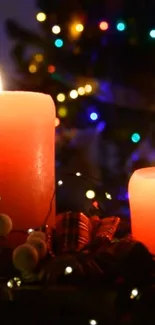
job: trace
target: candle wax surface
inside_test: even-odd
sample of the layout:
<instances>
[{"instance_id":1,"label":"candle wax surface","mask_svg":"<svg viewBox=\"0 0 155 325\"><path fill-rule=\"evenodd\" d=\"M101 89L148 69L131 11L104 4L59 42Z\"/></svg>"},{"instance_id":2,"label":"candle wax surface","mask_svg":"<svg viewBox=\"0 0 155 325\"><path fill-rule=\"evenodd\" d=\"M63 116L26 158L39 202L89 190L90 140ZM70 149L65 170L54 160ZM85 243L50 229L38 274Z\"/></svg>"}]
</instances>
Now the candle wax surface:
<instances>
[{"instance_id":1,"label":"candle wax surface","mask_svg":"<svg viewBox=\"0 0 155 325\"><path fill-rule=\"evenodd\" d=\"M129 182L129 197L131 217L132 234L134 238L144 243L147 247L151 253L155 254L155 237L154 233L155 229L155 167L150 167L148 168L143 168L138 170L133 173Z\"/></svg>"},{"instance_id":2,"label":"candle wax surface","mask_svg":"<svg viewBox=\"0 0 155 325\"><path fill-rule=\"evenodd\" d=\"M13 229L20 230L26 230L30 228L35 228L41 226L49 210L50 201L54 191L55 183L55 168L54 164L55 160L54 152L55 142L55 107L53 101L50 96L38 93L24 92L9 92L5 91L0 94L0 211L11 216L13 223ZM52 227L54 215L54 200L53 202L53 208L48 222Z\"/></svg>"}]
</instances>

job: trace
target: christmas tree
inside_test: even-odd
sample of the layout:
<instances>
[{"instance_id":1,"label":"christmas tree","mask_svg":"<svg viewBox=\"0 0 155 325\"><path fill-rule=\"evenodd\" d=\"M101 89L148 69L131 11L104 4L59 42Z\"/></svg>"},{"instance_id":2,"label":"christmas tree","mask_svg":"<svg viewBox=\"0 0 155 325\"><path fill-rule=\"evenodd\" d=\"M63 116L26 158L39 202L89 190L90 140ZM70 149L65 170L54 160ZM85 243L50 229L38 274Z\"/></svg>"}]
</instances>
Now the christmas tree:
<instances>
[{"instance_id":1,"label":"christmas tree","mask_svg":"<svg viewBox=\"0 0 155 325\"><path fill-rule=\"evenodd\" d=\"M74 173L79 172L85 175L89 169L91 177L97 173L101 180L101 169L106 187L110 185L110 189L117 187L127 182L128 173L134 168L131 154L136 148L137 144L148 136L154 115L149 109L153 110L153 79L154 71L155 33L152 14L155 8L154 3L126 1L106 1L99 0L91 1L62 1L38 0L36 4L38 11L36 16L40 29L38 34L19 25L14 21L8 20L6 24L8 34L14 41L12 55L20 77L13 81L16 88L24 90L39 91L51 94L56 103L58 120L58 131L57 139L59 139L58 152L65 153L61 159L66 166L65 173ZM97 123L102 120L102 132L96 132L97 126L94 131L83 133L77 138L80 133L72 128L86 128ZM98 139L87 156L87 165L84 164L84 155L79 159L78 150L82 148L88 148L90 143L95 140L98 133ZM143 158L137 166L148 165L148 161ZM77 159L77 164L70 158L74 155ZM70 136L64 129L71 128ZM82 142L85 137L90 141L84 141L85 147ZM96 145L98 149L94 156L94 149ZM129 169L128 163L131 159L132 161ZM60 146L64 149L65 143L65 150L60 150ZM63 172L58 169L58 174ZM72 143L68 139L72 138ZM78 171L78 166L82 167Z\"/></svg>"}]
</instances>

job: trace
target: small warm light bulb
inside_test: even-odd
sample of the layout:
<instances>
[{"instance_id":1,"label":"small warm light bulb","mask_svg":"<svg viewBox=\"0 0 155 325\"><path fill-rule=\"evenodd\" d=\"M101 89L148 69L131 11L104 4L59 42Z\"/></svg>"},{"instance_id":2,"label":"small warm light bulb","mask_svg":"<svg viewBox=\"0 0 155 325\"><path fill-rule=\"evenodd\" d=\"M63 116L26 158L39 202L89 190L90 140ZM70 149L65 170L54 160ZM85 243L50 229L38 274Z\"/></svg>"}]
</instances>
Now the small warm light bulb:
<instances>
[{"instance_id":1,"label":"small warm light bulb","mask_svg":"<svg viewBox=\"0 0 155 325\"><path fill-rule=\"evenodd\" d=\"M61 30L60 26L56 25L55 24L52 28L52 32L57 35L58 34L62 31Z\"/></svg>"},{"instance_id":2,"label":"small warm light bulb","mask_svg":"<svg viewBox=\"0 0 155 325\"><path fill-rule=\"evenodd\" d=\"M36 54L34 58L35 58L35 60L39 63L43 61L43 55L41 54Z\"/></svg>"},{"instance_id":3,"label":"small warm light bulb","mask_svg":"<svg viewBox=\"0 0 155 325\"><path fill-rule=\"evenodd\" d=\"M65 118L67 116L68 112L66 107L60 107L58 110L58 114L61 118Z\"/></svg>"},{"instance_id":4,"label":"small warm light bulb","mask_svg":"<svg viewBox=\"0 0 155 325\"><path fill-rule=\"evenodd\" d=\"M92 325L97 325L97 321L95 319L91 319L90 321L89 319L89 324Z\"/></svg>"},{"instance_id":5,"label":"small warm light bulb","mask_svg":"<svg viewBox=\"0 0 155 325\"><path fill-rule=\"evenodd\" d=\"M7 283L7 287L12 288L13 288L13 280L9 280Z\"/></svg>"},{"instance_id":6,"label":"small warm light bulb","mask_svg":"<svg viewBox=\"0 0 155 325\"><path fill-rule=\"evenodd\" d=\"M131 291L130 298L133 299L138 296L139 293L137 288L135 288Z\"/></svg>"},{"instance_id":7,"label":"small warm light bulb","mask_svg":"<svg viewBox=\"0 0 155 325\"><path fill-rule=\"evenodd\" d=\"M35 64L31 64L29 67L29 72L32 73L36 73L37 71L37 66Z\"/></svg>"},{"instance_id":8,"label":"small warm light bulb","mask_svg":"<svg viewBox=\"0 0 155 325\"><path fill-rule=\"evenodd\" d=\"M112 196L108 193L106 191L105 195L107 199L112 200Z\"/></svg>"},{"instance_id":9,"label":"small warm light bulb","mask_svg":"<svg viewBox=\"0 0 155 325\"><path fill-rule=\"evenodd\" d=\"M61 186L63 183L63 181L61 180L58 181L58 186Z\"/></svg>"},{"instance_id":10,"label":"small warm light bulb","mask_svg":"<svg viewBox=\"0 0 155 325\"><path fill-rule=\"evenodd\" d=\"M95 196L95 192L92 190L88 190L86 193L86 197L89 199L93 199Z\"/></svg>"},{"instance_id":11,"label":"small warm light bulb","mask_svg":"<svg viewBox=\"0 0 155 325\"><path fill-rule=\"evenodd\" d=\"M81 32L85 29L84 28L83 24L79 23L80 24L77 24L75 28L77 32Z\"/></svg>"},{"instance_id":12,"label":"small warm light bulb","mask_svg":"<svg viewBox=\"0 0 155 325\"><path fill-rule=\"evenodd\" d=\"M77 90L79 95L82 96L85 94L85 88L83 87L79 87Z\"/></svg>"},{"instance_id":13,"label":"small warm light bulb","mask_svg":"<svg viewBox=\"0 0 155 325\"><path fill-rule=\"evenodd\" d=\"M92 86L88 84L86 85L85 86L85 90L88 94L89 93L92 91Z\"/></svg>"},{"instance_id":14,"label":"small warm light bulb","mask_svg":"<svg viewBox=\"0 0 155 325\"><path fill-rule=\"evenodd\" d=\"M44 22L46 19L47 18L45 13L41 12L39 12L36 16L37 21L42 22Z\"/></svg>"},{"instance_id":15,"label":"small warm light bulb","mask_svg":"<svg viewBox=\"0 0 155 325\"><path fill-rule=\"evenodd\" d=\"M31 229L28 229L27 233L28 231L28 235L29 234L35 231L33 230L35 229L29 228Z\"/></svg>"},{"instance_id":16,"label":"small warm light bulb","mask_svg":"<svg viewBox=\"0 0 155 325\"><path fill-rule=\"evenodd\" d=\"M78 97L78 93L77 90L74 90L70 91L69 95L72 99L76 99Z\"/></svg>"},{"instance_id":17,"label":"small warm light bulb","mask_svg":"<svg viewBox=\"0 0 155 325\"><path fill-rule=\"evenodd\" d=\"M61 93L57 95L57 99L60 103L61 102L65 101L65 95L62 93Z\"/></svg>"},{"instance_id":18,"label":"small warm light bulb","mask_svg":"<svg viewBox=\"0 0 155 325\"><path fill-rule=\"evenodd\" d=\"M109 28L109 24L105 21L101 21L103 22L100 22L99 27L102 31L104 31L108 29Z\"/></svg>"},{"instance_id":19,"label":"small warm light bulb","mask_svg":"<svg viewBox=\"0 0 155 325\"><path fill-rule=\"evenodd\" d=\"M82 175L79 171L78 173L77 171L76 176L78 176L78 177Z\"/></svg>"},{"instance_id":20,"label":"small warm light bulb","mask_svg":"<svg viewBox=\"0 0 155 325\"><path fill-rule=\"evenodd\" d=\"M14 277L14 279L13 279L15 282L18 288L19 287L20 287L22 283L21 279L18 277Z\"/></svg>"},{"instance_id":21,"label":"small warm light bulb","mask_svg":"<svg viewBox=\"0 0 155 325\"><path fill-rule=\"evenodd\" d=\"M65 269L65 275L70 274L73 272L73 268L71 266L67 266Z\"/></svg>"}]
</instances>

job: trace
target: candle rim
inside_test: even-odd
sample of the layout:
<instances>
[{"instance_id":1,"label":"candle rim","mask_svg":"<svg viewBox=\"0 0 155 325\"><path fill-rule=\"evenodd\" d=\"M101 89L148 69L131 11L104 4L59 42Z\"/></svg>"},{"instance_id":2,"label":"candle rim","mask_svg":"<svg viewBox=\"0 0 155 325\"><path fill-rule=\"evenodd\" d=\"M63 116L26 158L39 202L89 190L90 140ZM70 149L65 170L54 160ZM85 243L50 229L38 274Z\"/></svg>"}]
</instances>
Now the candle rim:
<instances>
[{"instance_id":1,"label":"candle rim","mask_svg":"<svg viewBox=\"0 0 155 325\"><path fill-rule=\"evenodd\" d=\"M0 93L0 95L6 94L7 92L7 95L20 95L18 96L22 95L26 95L26 96L28 95L37 96L35 95L39 96L37 95L41 96L48 97L52 99L52 96L49 94L38 92L29 91L25 91L15 90L16 91L12 90L13 91L7 90L2 90Z\"/></svg>"},{"instance_id":2,"label":"candle rim","mask_svg":"<svg viewBox=\"0 0 155 325\"><path fill-rule=\"evenodd\" d=\"M131 177L136 176L141 177L139 178L150 179L155 179L155 167L144 167L146 168L142 168L135 170Z\"/></svg>"}]
</instances>

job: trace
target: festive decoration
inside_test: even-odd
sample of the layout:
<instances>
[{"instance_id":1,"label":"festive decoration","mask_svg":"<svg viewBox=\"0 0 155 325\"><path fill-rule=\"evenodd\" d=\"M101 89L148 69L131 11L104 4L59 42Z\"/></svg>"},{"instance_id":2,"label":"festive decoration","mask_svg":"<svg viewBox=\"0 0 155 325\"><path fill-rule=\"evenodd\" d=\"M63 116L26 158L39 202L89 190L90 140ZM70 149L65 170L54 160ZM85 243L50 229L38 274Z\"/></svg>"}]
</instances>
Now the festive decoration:
<instances>
[{"instance_id":1,"label":"festive decoration","mask_svg":"<svg viewBox=\"0 0 155 325\"><path fill-rule=\"evenodd\" d=\"M30 244L24 244L20 246L19 246L14 250L13 255L13 263L16 269L17 268L19 270L25 272L23 271L31 272L35 269L39 260L39 255L36 249Z\"/></svg>"},{"instance_id":2,"label":"festive decoration","mask_svg":"<svg viewBox=\"0 0 155 325\"><path fill-rule=\"evenodd\" d=\"M53 121L56 132L56 161L57 223L55 231L40 234L40 226L44 232L46 224L50 222L54 206L55 190L49 194L46 212L40 211L40 222L36 225L33 214L28 212L25 233L15 227L13 218L13 229L5 238L1 238L1 273L4 280L1 297L7 300L6 288L12 296L10 300L16 299L19 309L19 296L29 301L33 308L41 292L41 302L43 317L39 316L39 307L34 316L36 322L53 323L53 320L47 321L48 303L43 313L44 300L50 302L50 315L54 315L51 310L51 306L56 306L58 296L58 310L65 311L68 302L73 316L85 314L84 322L90 325L120 323L140 323L137 319L137 309L141 319L147 323L152 322L146 314L147 299L152 297L151 285L154 281L154 261L150 252L150 241L146 242L146 236L140 239L138 232L136 238L144 243L140 243L125 235L130 232L128 213L128 199L127 188L128 174L135 168L135 164L142 164L139 157L145 158L149 151L149 161L153 164L154 147L149 132L153 114L143 113L143 117L134 109L154 110L154 94L153 90L154 76L154 31L149 12L155 4L146 5L129 1L124 3L119 1L97 1L71 2L38 0L37 5L40 11L36 17L42 30L37 35L31 31L26 30L12 22L8 23L9 34L14 41L13 56L21 77L17 82L17 88L39 92L50 93L57 103L57 119ZM9 249L8 261L13 261L17 270L4 261ZM18 243L10 245L11 236L18 237ZM2 211L12 217L12 213L3 208ZM67 300L64 307L64 289ZM99 308L104 322L98 316ZM75 298L78 306L74 313ZM74 324L81 322L77 316ZM147 146L142 146L146 137ZM147 223L145 217L146 229L150 229ZM16 247L11 258L12 248ZM30 208L27 203L25 211ZM145 19L140 18L140 12ZM2 205L4 200L2 191ZM136 191L135 198L139 198ZM18 206L21 201L19 195ZM29 51L28 47L35 50ZM132 225L133 235L135 231ZM128 16L131 11L132 17ZM71 286L72 292L68 291ZM9 267L5 268L6 263Z\"/></svg>"},{"instance_id":3,"label":"festive decoration","mask_svg":"<svg viewBox=\"0 0 155 325\"><path fill-rule=\"evenodd\" d=\"M54 191L55 182L54 173L54 150L55 114L54 105L50 96L40 94L25 92L4 92L0 93L1 118L0 121L0 145L1 149L0 170L0 183L1 209L11 217L14 230L25 230L31 227L36 228L42 225L47 214L50 205L50 201ZM48 221L50 226L54 226L55 220L54 203L53 199L52 206L53 208Z\"/></svg>"},{"instance_id":4,"label":"festive decoration","mask_svg":"<svg viewBox=\"0 0 155 325\"><path fill-rule=\"evenodd\" d=\"M30 272L34 271L37 266L38 262L42 259L47 255L47 248L46 237L45 233L44 233L40 231L32 231L28 237L26 243L21 245L17 246L13 252L13 263L15 267L19 270L23 272Z\"/></svg>"},{"instance_id":5,"label":"festive decoration","mask_svg":"<svg viewBox=\"0 0 155 325\"><path fill-rule=\"evenodd\" d=\"M135 238L145 244L151 252L153 254L155 254L155 243L153 231L154 227L154 213L155 209L154 202L154 186L155 168L153 167L151 168L146 168L140 169L135 171L131 177L129 184L129 198L131 215L131 219L132 233Z\"/></svg>"},{"instance_id":6,"label":"festive decoration","mask_svg":"<svg viewBox=\"0 0 155 325\"><path fill-rule=\"evenodd\" d=\"M74 213L74 215L71 211L70 213L62 214L57 216L56 231L57 248L57 252L58 254L67 253L72 253L78 251L79 251L89 244L91 237L91 225L88 218L83 214L81 213Z\"/></svg>"},{"instance_id":7,"label":"festive decoration","mask_svg":"<svg viewBox=\"0 0 155 325\"><path fill-rule=\"evenodd\" d=\"M3 214L0 214L0 236L5 236L9 234L12 229L12 222L11 218L7 215Z\"/></svg>"}]
</instances>

